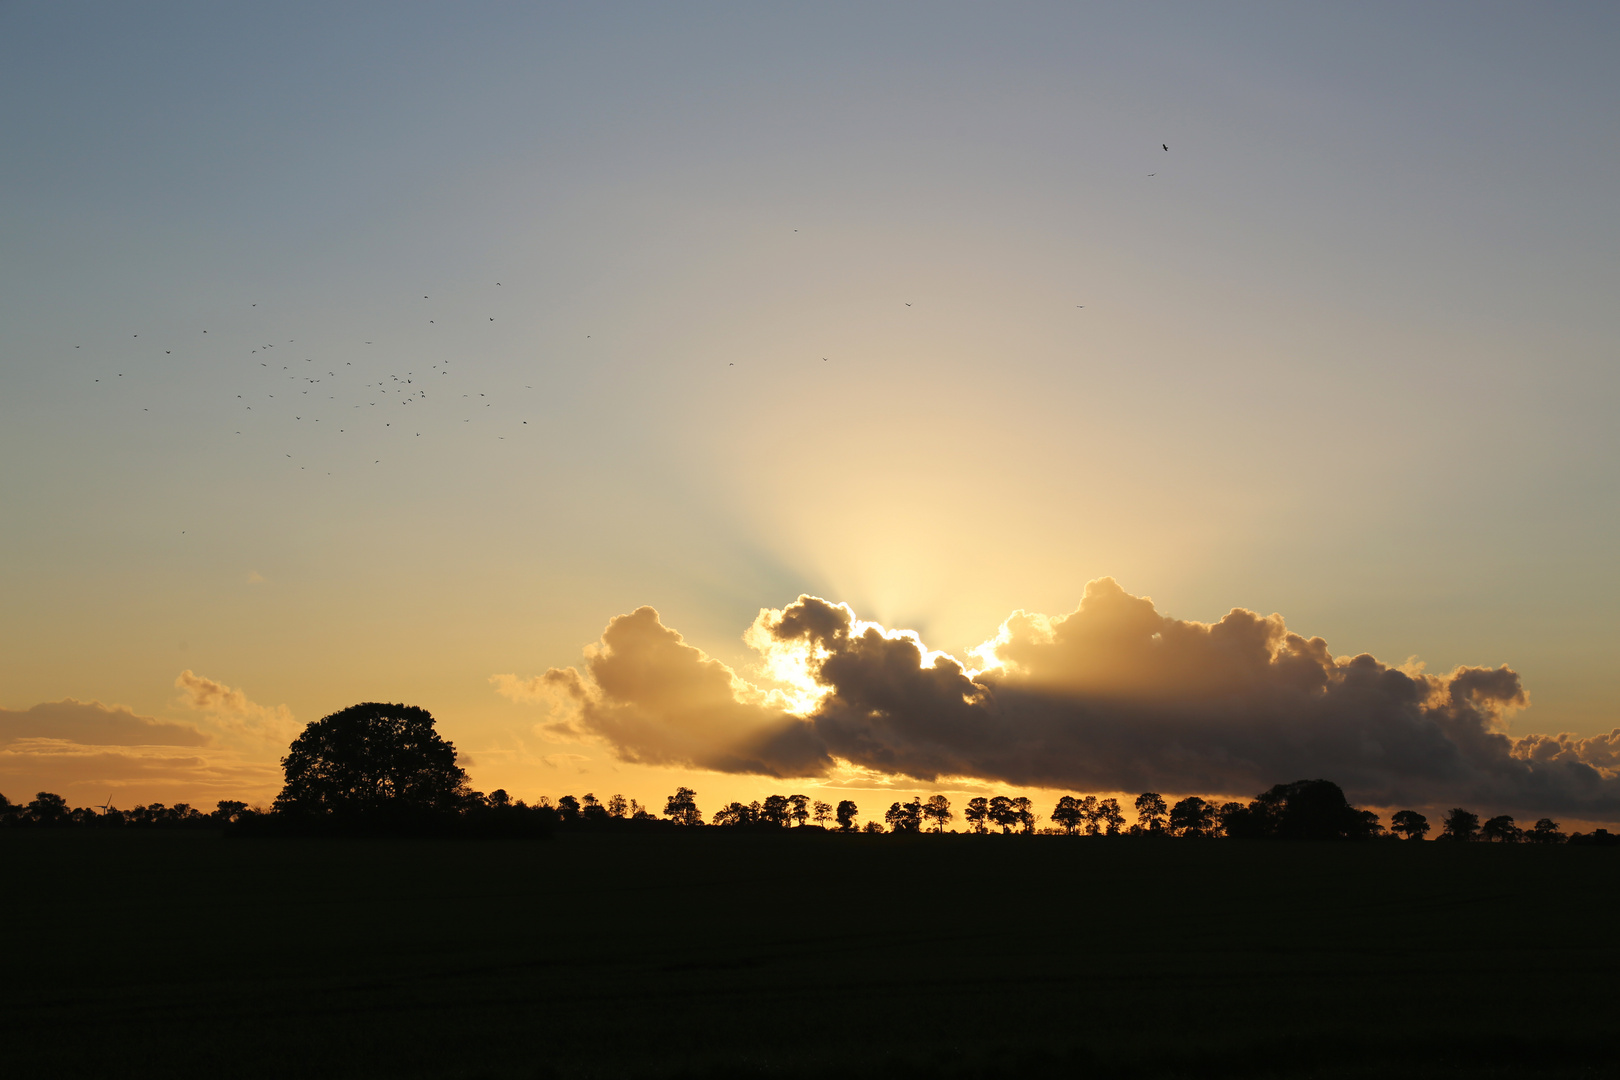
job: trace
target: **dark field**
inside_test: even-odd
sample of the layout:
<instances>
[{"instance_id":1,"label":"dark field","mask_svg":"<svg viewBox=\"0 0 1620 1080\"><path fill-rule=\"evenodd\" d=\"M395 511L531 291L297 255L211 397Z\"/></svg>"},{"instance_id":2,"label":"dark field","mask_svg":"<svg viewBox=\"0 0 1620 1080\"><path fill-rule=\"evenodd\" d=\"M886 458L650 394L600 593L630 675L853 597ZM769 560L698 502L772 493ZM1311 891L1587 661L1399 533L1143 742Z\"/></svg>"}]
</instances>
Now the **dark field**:
<instances>
[{"instance_id":1,"label":"dark field","mask_svg":"<svg viewBox=\"0 0 1620 1080\"><path fill-rule=\"evenodd\" d=\"M650 835L568 835L547 842L228 839L203 831L0 830L6 928L0 1076L39 1076L940 1076L1616 1076L1620 954L1613 929L1620 851L1389 842L1309 846L1276 843L742 834L712 829Z\"/></svg>"}]
</instances>

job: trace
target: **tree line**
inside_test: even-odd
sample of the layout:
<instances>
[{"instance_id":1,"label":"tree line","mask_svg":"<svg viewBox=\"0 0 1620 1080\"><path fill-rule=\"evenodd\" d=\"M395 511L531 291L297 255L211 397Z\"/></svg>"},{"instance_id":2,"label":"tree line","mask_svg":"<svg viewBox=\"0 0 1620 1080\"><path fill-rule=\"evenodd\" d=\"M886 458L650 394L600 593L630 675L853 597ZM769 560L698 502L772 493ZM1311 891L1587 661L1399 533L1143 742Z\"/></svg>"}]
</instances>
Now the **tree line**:
<instances>
[{"instance_id":1,"label":"tree line","mask_svg":"<svg viewBox=\"0 0 1620 1080\"><path fill-rule=\"evenodd\" d=\"M543 835L558 829L715 827L769 830L812 828L840 833L941 834L959 815L944 794L893 802L880 816L859 824L860 810L852 799L833 804L801 794L774 795L746 804L733 800L705 820L693 790L682 786L666 800L662 816L623 795L540 797L531 805L499 789L487 795L472 789L452 744L440 736L428 711L411 706L364 702L307 725L282 759L284 786L269 810L223 799L212 812L155 803L120 811L111 805L69 808L61 796L43 791L25 805L0 797L0 826L67 826L226 827L240 834L280 832L403 831L501 835ZM1277 785L1246 803L1189 796L1171 805L1157 792L1144 792L1133 801L1134 822L1114 797L1066 794L1057 799L1043 826L1029 797L999 795L967 799L959 817L971 834L1161 837L1178 839L1425 840L1432 829L1425 815L1411 809L1394 812L1387 829L1376 813L1351 806L1336 783L1318 778ZM1566 837L1557 822L1545 817L1522 829L1509 814L1485 819L1461 807L1448 811L1435 838L1453 842L1620 844L1620 837L1601 829Z\"/></svg>"},{"instance_id":2,"label":"tree line","mask_svg":"<svg viewBox=\"0 0 1620 1080\"><path fill-rule=\"evenodd\" d=\"M1192 795L1170 806L1160 794L1146 791L1132 802L1136 821L1129 821L1117 798L1062 795L1041 827L1031 799L1001 795L967 799L960 818L973 834L1175 838L1180 839L1425 840L1433 830L1426 816L1412 809L1395 812L1387 829L1375 813L1351 806L1333 781L1313 780L1277 785L1248 803L1211 801ZM602 801L593 793L537 798L531 805L500 788L488 794L467 790L448 813L473 832L544 832L634 825L774 829L810 828L838 833L889 834L941 833L958 816L949 799L941 794L892 803L881 818L859 823L860 811L853 799L831 804L802 794L769 796L753 803L730 802L705 821L693 789L681 787L666 799L662 817L635 800L616 794ZM148 804L121 810L113 806L69 807L62 796L42 791L29 803L14 803L0 793L0 827L187 827L260 826L271 832L279 809L253 808L238 800L221 800L210 813L185 804ZM1620 845L1620 837L1602 828L1566 836L1557 822L1544 816L1525 829L1508 814L1487 819L1459 806L1447 812L1434 839L1451 842Z\"/></svg>"}]
</instances>

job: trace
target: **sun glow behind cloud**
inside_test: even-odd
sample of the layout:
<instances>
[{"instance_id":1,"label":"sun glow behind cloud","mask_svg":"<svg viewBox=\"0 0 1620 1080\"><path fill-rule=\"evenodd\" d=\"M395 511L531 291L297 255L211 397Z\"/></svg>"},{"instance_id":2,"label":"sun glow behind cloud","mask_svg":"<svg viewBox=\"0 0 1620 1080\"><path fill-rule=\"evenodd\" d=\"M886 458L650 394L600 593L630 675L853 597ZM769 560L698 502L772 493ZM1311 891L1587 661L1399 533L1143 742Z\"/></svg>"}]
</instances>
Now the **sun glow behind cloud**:
<instances>
[{"instance_id":1,"label":"sun glow behind cloud","mask_svg":"<svg viewBox=\"0 0 1620 1080\"><path fill-rule=\"evenodd\" d=\"M780 686L759 686L686 642L648 607L613 620L581 669L552 669L532 681L496 675L495 684L515 699L545 687L555 706L551 732L606 744L622 761L682 765L724 773L840 781L881 776L930 783L961 780L1080 790L1155 790L1239 797L1299 777L1330 776L1366 802L1485 799L1524 810L1610 815L1620 812L1619 732L1593 738L1505 735L1511 716L1529 703L1517 674L1508 668L1460 667L1445 675L1428 675L1412 662L1390 667L1370 656L1334 657L1323 640L1291 633L1281 617L1234 609L1215 624L1172 619L1107 578L1091 582L1078 609L1060 617L1016 611L974 653L986 666L973 671L945 651L928 649L917 634L857 618L852 607L805 595L783 609L762 609L744 637L759 655L758 672Z\"/></svg>"}]
</instances>

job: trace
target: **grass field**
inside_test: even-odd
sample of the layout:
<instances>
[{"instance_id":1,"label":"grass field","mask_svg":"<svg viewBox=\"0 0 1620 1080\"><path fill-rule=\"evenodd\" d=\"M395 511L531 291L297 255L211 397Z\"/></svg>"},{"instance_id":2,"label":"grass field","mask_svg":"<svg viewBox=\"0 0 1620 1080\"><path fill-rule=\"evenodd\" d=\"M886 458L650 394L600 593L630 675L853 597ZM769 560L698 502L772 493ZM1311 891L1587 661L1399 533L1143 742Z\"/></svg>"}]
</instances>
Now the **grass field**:
<instances>
[{"instance_id":1,"label":"grass field","mask_svg":"<svg viewBox=\"0 0 1620 1080\"><path fill-rule=\"evenodd\" d=\"M654 1076L1616 1076L1620 953L1611 924L1620 887L1620 851L1391 842L1311 846L1274 843L742 834L732 830L499 841L227 839L206 831L0 830L6 936L0 1076L279 1076L649 1077Z\"/></svg>"}]
</instances>

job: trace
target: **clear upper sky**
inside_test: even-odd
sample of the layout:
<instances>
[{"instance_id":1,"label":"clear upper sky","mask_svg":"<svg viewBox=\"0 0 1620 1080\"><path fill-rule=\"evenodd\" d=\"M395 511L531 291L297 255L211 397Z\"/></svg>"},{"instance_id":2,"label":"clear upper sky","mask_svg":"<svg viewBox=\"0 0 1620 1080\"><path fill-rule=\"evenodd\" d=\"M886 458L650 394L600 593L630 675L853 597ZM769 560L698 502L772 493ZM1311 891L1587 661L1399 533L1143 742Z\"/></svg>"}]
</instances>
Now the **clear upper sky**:
<instances>
[{"instance_id":1,"label":"clear upper sky","mask_svg":"<svg viewBox=\"0 0 1620 1080\"><path fill-rule=\"evenodd\" d=\"M1 750L0 790L114 781L136 799L266 785L282 729L365 699L424 704L469 757L478 787L662 796L676 774L618 764L602 745L537 731L546 710L496 694L490 676L574 665L610 617L652 604L668 627L743 672L755 657L740 637L759 611L812 592L963 658L1016 608L1062 614L1104 574L1179 619L1217 620L1235 605L1272 613L1341 654L1514 668L1531 697L1512 730L1593 734L1617 727L1617 344L1620 340L1620 9L1611 4L415 5L6 4L0 19L0 708L91 699L211 732L208 785L171 784L178 758L40 774L18 748ZM713 801L782 786L735 776L709 781Z\"/></svg>"}]
</instances>

